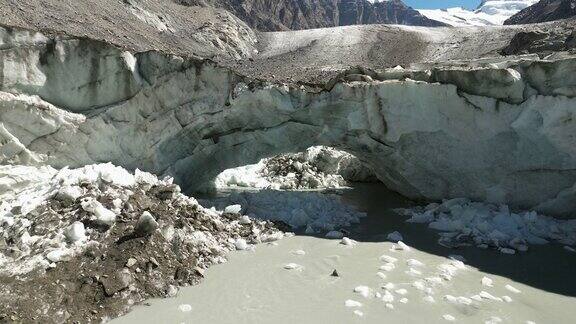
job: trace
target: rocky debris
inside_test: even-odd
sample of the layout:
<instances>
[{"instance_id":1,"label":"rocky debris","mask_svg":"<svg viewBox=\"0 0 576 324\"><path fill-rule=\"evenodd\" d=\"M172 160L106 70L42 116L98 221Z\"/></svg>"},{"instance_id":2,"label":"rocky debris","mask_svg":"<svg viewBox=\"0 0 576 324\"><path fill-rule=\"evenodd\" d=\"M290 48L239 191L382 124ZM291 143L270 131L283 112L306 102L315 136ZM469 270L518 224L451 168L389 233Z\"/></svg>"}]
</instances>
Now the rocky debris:
<instances>
[{"instance_id":1,"label":"rocky debris","mask_svg":"<svg viewBox=\"0 0 576 324\"><path fill-rule=\"evenodd\" d=\"M505 25L528 24L540 23L545 22L569 18L576 16L576 0L540 0L540 1L520 11L508 19L504 23Z\"/></svg>"},{"instance_id":2,"label":"rocky debris","mask_svg":"<svg viewBox=\"0 0 576 324\"><path fill-rule=\"evenodd\" d=\"M16 0L7 0L0 3L0 21L3 26L19 27L52 33L64 34L63 39L73 37L98 40L127 49L140 52L154 50L186 56L209 58L217 56L236 59L251 56L255 48L256 35L245 23L225 10L212 7L190 7L179 5L170 0L100 0L95 11L93 1L81 0L70 2L55 1L31 0L24 2Z\"/></svg>"},{"instance_id":3,"label":"rocky debris","mask_svg":"<svg viewBox=\"0 0 576 324\"><path fill-rule=\"evenodd\" d=\"M244 187L264 189L279 189L286 190L339 188L347 185L348 182L373 182L377 180L374 174L356 158L348 153L324 146L316 146L299 153L287 153L264 159L257 164L226 170L216 177L215 184L216 188L238 187Z\"/></svg>"},{"instance_id":4,"label":"rocky debris","mask_svg":"<svg viewBox=\"0 0 576 324\"><path fill-rule=\"evenodd\" d=\"M334 269L330 276L335 277L340 277L340 275L336 269Z\"/></svg>"},{"instance_id":5,"label":"rocky debris","mask_svg":"<svg viewBox=\"0 0 576 324\"><path fill-rule=\"evenodd\" d=\"M576 50L576 30L567 30L563 33L559 32L555 33L534 31L526 32L520 32L515 35L507 46L501 50L501 55L517 55L533 53L538 53L541 57L545 57L554 53L555 52Z\"/></svg>"},{"instance_id":6,"label":"rocky debris","mask_svg":"<svg viewBox=\"0 0 576 324\"><path fill-rule=\"evenodd\" d=\"M272 184L272 188L283 189L309 189L336 188L345 186L347 181L354 182L373 182L377 180L373 173L356 158L352 155L332 148L321 146L312 147L301 153L293 153L283 154L264 160L264 168L259 172Z\"/></svg>"},{"instance_id":7,"label":"rocky debris","mask_svg":"<svg viewBox=\"0 0 576 324\"><path fill-rule=\"evenodd\" d=\"M44 167L2 166L2 173L27 174L33 179L45 178L38 183L20 182L2 191L0 207L1 240L0 253L0 321L27 322L49 322L100 321L126 313L131 306L149 298L174 296L178 286L196 284L204 275L204 270L213 264L224 262L226 253L236 249L239 241L250 245L283 237L271 222L252 220L242 223L218 211L205 209L192 198L183 195L169 179L159 180L153 175L137 171L134 175L109 163L72 170L57 170ZM115 216L102 223L97 215L104 210ZM63 193L71 192L70 187L82 194L74 199Z\"/></svg>"},{"instance_id":8,"label":"rocky debris","mask_svg":"<svg viewBox=\"0 0 576 324\"><path fill-rule=\"evenodd\" d=\"M415 10L407 6L400 0L383 1L353 0L286 0L278 1L272 6L265 0L172 0L179 4L207 7L212 6L226 9L244 21L253 28L263 31L292 30L308 29L350 25L375 24L395 24L419 26L445 26L445 24L425 17Z\"/></svg>"}]
</instances>

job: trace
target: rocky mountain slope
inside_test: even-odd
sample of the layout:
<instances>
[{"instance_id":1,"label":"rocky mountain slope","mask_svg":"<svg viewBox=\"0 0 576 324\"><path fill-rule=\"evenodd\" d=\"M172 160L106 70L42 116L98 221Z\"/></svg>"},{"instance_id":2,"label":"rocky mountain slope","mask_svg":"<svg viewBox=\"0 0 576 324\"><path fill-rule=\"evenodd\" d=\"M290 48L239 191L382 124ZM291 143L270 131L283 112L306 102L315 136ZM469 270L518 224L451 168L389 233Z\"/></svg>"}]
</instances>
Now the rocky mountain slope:
<instances>
[{"instance_id":1,"label":"rocky mountain slope","mask_svg":"<svg viewBox=\"0 0 576 324\"><path fill-rule=\"evenodd\" d=\"M256 29L264 31L291 30L296 30L350 25L363 24L396 24L422 26L441 26L445 24L426 18L415 10L407 6L400 0L394 0L378 2L363 0L230 0L173 0L180 4L221 7L229 11Z\"/></svg>"},{"instance_id":2,"label":"rocky mountain slope","mask_svg":"<svg viewBox=\"0 0 576 324\"><path fill-rule=\"evenodd\" d=\"M505 21L505 25L522 24L537 23L569 18L575 16L576 16L576 0L542 0L537 3L519 12Z\"/></svg>"},{"instance_id":3,"label":"rocky mountain slope","mask_svg":"<svg viewBox=\"0 0 576 324\"><path fill-rule=\"evenodd\" d=\"M478 26L503 25L504 21L521 10L537 2L539 0L483 0L476 10L469 10L459 7L443 9L427 9L418 11L428 18L442 22L452 26Z\"/></svg>"}]
</instances>

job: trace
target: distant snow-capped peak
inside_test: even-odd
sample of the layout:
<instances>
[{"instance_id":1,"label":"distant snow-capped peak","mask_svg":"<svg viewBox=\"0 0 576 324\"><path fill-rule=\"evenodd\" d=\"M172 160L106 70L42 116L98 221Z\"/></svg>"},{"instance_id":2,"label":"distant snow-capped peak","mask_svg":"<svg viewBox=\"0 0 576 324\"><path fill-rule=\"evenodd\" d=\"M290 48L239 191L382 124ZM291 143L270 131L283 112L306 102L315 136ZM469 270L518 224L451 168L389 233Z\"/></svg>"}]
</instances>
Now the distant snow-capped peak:
<instances>
[{"instance_id":1,"label":"distant snow-capped peak","mask_svg":"<svg viewBox=\"0 0 576 324\"><path fill-rule=\"evenodd\" d=\"M519 11L538 2L540 0L483 0L477 9L473 11L458 7L454 8L428 10L426 9L417 10L426 17L454 26L477 26L502 25L506 19L510 17Z\"/></svg>"}]
</instances>

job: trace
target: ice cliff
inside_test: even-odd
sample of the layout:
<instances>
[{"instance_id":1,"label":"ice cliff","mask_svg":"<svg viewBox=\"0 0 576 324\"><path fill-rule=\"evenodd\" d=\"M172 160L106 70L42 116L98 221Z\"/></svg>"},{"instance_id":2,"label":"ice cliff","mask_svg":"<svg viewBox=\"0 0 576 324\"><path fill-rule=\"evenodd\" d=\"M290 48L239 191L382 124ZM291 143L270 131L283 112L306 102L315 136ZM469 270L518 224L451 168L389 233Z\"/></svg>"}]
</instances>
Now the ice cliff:
<instances>
[{"instance_id":1,"label":"ice cliff","mask_svg":"<svg viewBox=\"0 0 576 324\"><path fill-rule=\"evenodd\" d=\"M350 69L327 81L324 89L314 89L301 84L283 84L250 78L209 60L184 58L155 51L132 53L104 43L82 38L64 37L17 29L1 28L0 33L0 163L80 167L84 165L109 161L129 169L139 168L160 175L170 175L184 188L191 189L209 181L225 169L248 164L280 153L302 151L313 145L325 145L349 152L374 171L377 177L390 188L410 198L430 200L459 197L510 205L559 216L572 216L576 206L576 59L570 55L545 58L530 56L447 64L416 64L411 67L376 70L357 68Z\"/></svg>"}]
</instances>

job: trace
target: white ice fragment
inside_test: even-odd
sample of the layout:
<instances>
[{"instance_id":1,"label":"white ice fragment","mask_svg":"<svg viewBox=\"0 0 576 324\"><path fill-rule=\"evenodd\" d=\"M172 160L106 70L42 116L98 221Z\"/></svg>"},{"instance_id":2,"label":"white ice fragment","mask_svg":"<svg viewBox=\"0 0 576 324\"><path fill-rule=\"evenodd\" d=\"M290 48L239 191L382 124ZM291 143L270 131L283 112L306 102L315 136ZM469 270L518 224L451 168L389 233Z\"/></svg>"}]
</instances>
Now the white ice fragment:
<instances>
[{"instance_id":1,"label":"white ice fragment","mask_svg":"<svg viewBox=\"0 0 576 324\"><path fill-rule=\"evenodd\" d=\"M188 304L182 304L178 306L178 309L182 312L188 312L192 311L192 306Z\"/></svg>"},{"instance_id":2,"label":"white ice fragment","mask_svg":"<svg viewBox=\"0 0 576 324\"><path fill-rule=\"evenodd\" d=\"M482 301L482 297L479 295L474 295L470 297L473 300L480 302Z\"/></svg>"},{"instance_id":3,"label":"white ice fragment","mask_svg":"<svg viewBox=\"0 0 576 324\"><path fill-rule=\"evenodd\" d=\"M70 259L70 256L68 252L64 250L60 249L56 249L51 251L47 253L46 257L49 261L54 262L66 261Z\"/></svg>"},{"instance_id":4,"label":"white ice fragment","mask_svg":"<svg viewBox=\"0 0 576 324\"><path fill-rule=\"evenodd\" d=\"M241 205L237 204L233 205L230 205L226 207L225 206L224 213L239 214L242 208Z\"/></svg>"},{"instance_id":5,"label":"white ice fragment","mask_svg":"<svg viewBox=\"0 0 576 324\"><path fill-rule=\"evenodd\" d=\"M500 249L499 247L499 251L504 254L508 254L512 255L516 253L516 251L514 249L501 247Z\"/></svg>"},{"instance_id":6,"label":"white ice fragment","mask_svg":"<svg viewBox=\"0 0 576 324\"><path fill-rule=\"evenodd\" d=\"M409 268L409 270L405 271L405 273L410 275L417 276L422 275L422 272L418 270L413 268Z\"/></svg>"},{"instance_id":7,"label":"white ice fragment","mask_svg":"<svg viewBox=\"0 0 576 324\"><path fill-rule=\"evenodd\" d=\"M402 241L398 241L398 248L399 250L408 251L406 252L411 251L411 248L403 242Z\"/></svg>"},{"instance_id":8,"label":"white ice fragment","mask_svg":"<svg viewBox=\"0 0 576 324\"><path fill-rule=\"evenodd\" d=\"M403 238L402 234L397 231L393 231L395 232L392 232L387 235L387 239L390 241L394 242L403 241Z\"/></svg>"},{"instance_id":9,"label":"white ice fragment","mask_svg":"<svg viewBox=\"0 0 576 324\"><path fill-rule=\"evenodd\" d=\"M482 285L490 287L493 287L493 280L487 277L483 277L481 280Z\"/></svg>"},{"instance_id":10,"label":"white ice fragment","mask_svg":"<svg viewBox=\"0 0 576 324\"><path fill-rule=\"evenodd\" d=\"M504 301L509 303L513 301L512 298L506 295L504 296L502 296L502 298Z\"/></svg>"},{"instance_id":11,"label":"white ice fragment","mask_svg":"<svg viewBox=\"0 0 576 324\"><path fill-rule=\"evenodd\" d=\"M409 300L406 298L402 298L398 301L401 303L405 303L404 304L408 303Z\"/></svg>"},{"instance_id":12,"label":"white ice fragment","mask_svg":"<svg viewBox=\"0 0 576 324\"><path fill-rule=\"evenodd\" d=\"M115 222L116 218L116 214L110 210L104 207L100 202L95 199L91 197L87 197L82 199L81 204L82 209L88 212L93 214L95 218L94 220L102 224L111 225Z\"/></svg>"},{"instance_id":13,"label":"white ice fragment","mask_svg":"<svg viewBox=\"0 0 576 324\"><path fill-rule=\"evenodd\" d=\"M252 223L251 219L246 215L241 216L238 220L238 223L243 225L247 225Z\"/></svg>"},{"instance_id":14,"label":"white ice fragment","mask_svg":"<svg viewBox=\"0 0 576 324\"><path fill-rule=\"evenodd\" d=\"M394 305L390 303L386 303L385 306L386 308L390 309L394 309Z\"/></svg>"},{"instance_id":15,"label":"white ice fragment","mask_svg":"<svg viewBox=\"0 0 576 324\"><path fill-rule=\"evenodd\" d=\"M498 317L494 316L492 316L489 320L485 321L485 324L494 324L501 323L502 321L502 319Z\"/></svg>"},{"instance_id":16,"label":"white ice fragment","mask_svg":"<svg viewBox=\"0 0 576 324\"><path fill-rule=\"evenodd\" d=\"M396 287L395 286L393 283L389 282L387 283L381 287L387 290L392 290Z\"/></svg>"},{"instance_id":17,"label":"white ice fragment","mask_svg":"<svg viewBox=\"0 0 576 324\"><path fill-rule=\"evenodd\" d=\"M249 246L245 239L241 238L238 238L234 243L236 250L247 250Z\"/></svg>"},{"instance_id":18,"label":"white ice fragment","mask_svg":"<svg viewBox=\"0 0 576 324\"><path fill-rule=\"evenodd\" d=\"M78 186L62 186L58 191L55 198L61 201L69 201L73 202L83 194L82 188Z\"/></svg>"},{"instance_id":19,"label":"white ice fragment","mask_svg":"<svg viewBox=\"0 0 576 324\"><path fill-rule=\"evenodd\" d=\"M87 238L85 234L85 228L83 223L82 222L76 221L67 228L64 233L65 237L72 243L76 242L80 242L86 240Z\"/></svg>"},{"instance_id":20,"label":"white ice fragment","mask_svg":"<svg viewBox=\"0 0 576 324\"><path fill-rule=\"evenodd\" d=\"M358 286L354 288L354 292L359 294L365 298L366 298L370 297L371 293L371 289L369 287L365 286Z\"/></svg>"},{"instance_id":21,"label":"white ice fragment","mask_svg":"<svg viewBox=\"0 0 576 324\"><path fill-rule=\"evenodd\" d=\"M478 295L484 299L492 300L497 301L502 301L502 299L498 297L494 296L489 293L485 291L481 291Z\"/></svg>"},{"instance_id":22,"label":"white ice fragment","mask_svg":"<svg viewBox=\"0 0 576 324\"><path fill-rule=\"evenodd\" d=\"M449 321L455 321L456 319L455 317L449 314L445 314L442 316L444 320Z\"/></svg>"},{"instance_id":23,"label":"white ice fragment","mask_svg":"<svg viewBox=\"0 0 576 324\"><path fill-rule=\"evenodd\" d=\"M423 296L423 300L430 303L435 303L435 298L434 300L433 296L429 295L424 297Z\"/></svg>"},{"instance_id":24,"label":"white ice fragment","mask_svg":"<svg viewBox=\"0 0 576 324\"><path fill-rule=\"evenodd\" d=\"M353 313L358 316L361 317L364 315L362 311L358 310L355 310Z\"/></svg>"},{"instance_id":25,"label":"white ice fragment","mask_svg":"<svg viewBox=\"0 0 576 324\"><path fill-rule=\"evenodd\" d=\"M389 272L394 270L395 269L395 265L392 263L387 263L383 265L378 269L383 270Z\"/></svg>"},{"instance_id":26,"label":"white ice fragment","mask_svg":"<svg viewBox=\"0 0 576 324\"><path fill-rule=\"evenodd\" d=\"M341 242L340 243L340 244L348 246L352 246L356 244L356 241L353 240L347 237L343 237Z\"/></svg>"},{"instance_id":27,"label":"white ice fragment","mask_svg":"<svg viewBox=\"0 0 576 324\"><path fill-rule=\"evenodd\" d=\"M401 289L397 289L395 292L400 295L405 295L409 292L406 289L402 288Z\"/></svg>"},{"instance_id":28,"label":"white ice fragment","mask_svg":"<svg viewBox=\"0 0 576 324\"><path fill-rule=\"evenodd\" d=\"M134 232L139 234L142 235L148 235L154 232L159 226L158 222L155 219L148 211L144 211L140 217L139 218L134 229Z\"/></svg>"},{"instance_id":29,"label":"white ice fragment","mask_svg":"<svg viewBox=\"0 0 576 324\"><path fill-rule=\"evenodd\" d=\"M510 291L517 294L521 292L520 290L508 284L504 286L506 287L505 288Z\"/></svg>"},{"instance_id":30,"label":"white ice fragment","mask_svg":"<svg viewBox=\"0 0 576 324\"><path fill-rule=\"evenodd\" d=\"M285 265L284 264L284 269L291 270L301 270L302 268L302 266L295 263L289 263Z\"/></svg>"},{"instance_id":31,"label":"white ice fragment","mask_svg":"<svg viewBox=\"0 0 576 324\"><path fill-rule=\"evenodd\" d=\"M382 279L386 279L387 277L387 275L381 272L377 272L377 276Z\"/></svg>"},{"instance_id":32,"label":"white ice fragment","mask_svg":"<svg viewBox=\"0 0 576 324\"><path fill-rule=\"evenodd\" d=\"M342 239L343 237L343 233L339 231L329 231L325 236L326 238L331 239Z\"/></svg>"},{"instance_id":33,"label":"white ice fragment","mask_svg":"<svg viewBox=\"0 0 576 324\"><path fill-rule=\"evenodd\" d=\"M345 301L345 306L348 307L362 307L362 303L361 303L357 301L348 299L348 300Z\"/></svg>"},{"instance_id":34,"label":"white ice fragment","mask_svg":"<svg viewBox=\"0 0 576 324\"><path fill-rule=\"evenodd\" d=\"M397 258L392 257L387 255L382 255L380 258L380 260L385 262L388 263L393 263L397 262Z\"/></svg>"},{"instance_id":35,"label":"white ice fragment","mask_svg":"<svg viewBox=\"0 0 576 324\"><path fill-rule=\"evenodd\" d=\"M413 267L419 267L424 266L424 264L418 260L414 259L408 259L406 262L407 265Z\"/></svg>"},{"instance_id":36,"label":"white ice fragment","mask_svg":"<svg viewBox=\"0 0 576 324\"><path fill-rule=\"evenodd\" d=\"M297 255L304 255L307 253L303 250L295 250L291 252L292 254Z\"/></svg>"}]
</instances>

